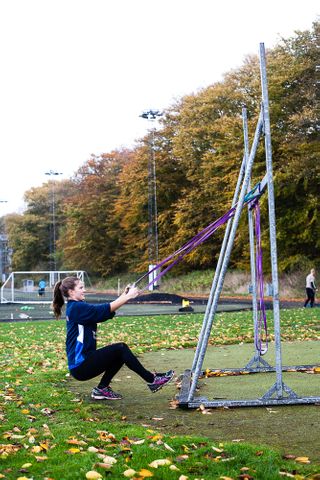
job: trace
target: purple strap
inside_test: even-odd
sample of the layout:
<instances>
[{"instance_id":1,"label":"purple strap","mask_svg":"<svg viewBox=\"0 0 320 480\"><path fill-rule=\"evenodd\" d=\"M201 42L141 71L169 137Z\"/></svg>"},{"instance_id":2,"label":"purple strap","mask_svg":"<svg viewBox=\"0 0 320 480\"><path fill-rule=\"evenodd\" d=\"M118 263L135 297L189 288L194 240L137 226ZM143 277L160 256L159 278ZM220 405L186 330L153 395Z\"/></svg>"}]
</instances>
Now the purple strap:
<instances>
[{"instance_id":1,"label":"purple strap","mask_svg":"<svg viewBox=\"0 0 320 480\"><path fill-rule=\"evenodd\" d=\"M222 216L207 226L192 238L189 240L181 247L173 253L160 262L148 272L146 273L135 282L136 285L152 272L157 271L163 267L168 264L163 270L159 272L153 280L147 284L146 289L156 282L164 275L175 265L181 261L182 261L185 256L198 246L207 240L213 233L230 219L234 214L236 207L234 206L227 212Z\"/></svg>"},{"instance_id":2,"label":"purple strap","mask_svg":"<svg viewBox=\"0 0 320 480\"><path fill-rule=\"evenodd\" d=\"M154 267L139 278L135 283L135 286L154 271L159 271L154 279L146 285L145 290L156 282L168 271L176 264L183 260L183 258L195 248L209 238L217 229L228 221L234 215L237 204L235 204L231 209L218 219L207 226L176 251L160 262ZM243 207L249 203L253 206L258 199L260 195L252 197L260 184L259 182L246 196L244 200ZM168 264L164 270L160 271L163 266Z\"/></svg>"},{"instance_id":3,"label":"purple strap","mask_svg":"<svg viewBox=\"0 0 320 480\"><path fill-rule=\"evenodd\" d=\"M256 246L256 268L257 290L257 303L259 315L258 320L258 338L256 338L256 348L260 353L264 350L265 354L268 348L266 311L264 299L264 288L263 265L263 258L261 240L260 212L259 202L255 202L254 207L255 226ZM265 347L262 346L262 324L265 332Z\"/></svg>"}]
</instances>

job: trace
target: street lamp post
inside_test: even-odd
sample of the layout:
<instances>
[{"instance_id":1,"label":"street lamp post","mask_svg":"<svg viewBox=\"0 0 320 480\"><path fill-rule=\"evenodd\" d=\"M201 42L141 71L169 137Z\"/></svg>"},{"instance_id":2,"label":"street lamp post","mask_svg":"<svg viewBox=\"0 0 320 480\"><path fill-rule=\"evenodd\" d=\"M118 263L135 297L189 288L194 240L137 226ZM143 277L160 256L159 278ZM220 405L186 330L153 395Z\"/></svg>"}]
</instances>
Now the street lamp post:
<instances>
[{"instance_id":1,"label":"street lamp post","mask_svg":"<svg viewBox=\"0 0 320 480\"><path fill-rule=\"evenodd\" d=\"M50 255L50 269L56 271L56 258L55 253L56 237L56 233L55 210L55 180L52 180L52 221L51 226L52 224L52 230L50 227L50 243L49 247ZM45 172L45 175L51 176L55 176L62 175L62 173L56 171L50 170L47 172Z\"/></svg>"},{"instance_id":2,"label":"street lamp post","mask_svg":"<svg viewBox=\"0 0 320 480\"><path fill-rule=\"evenodd\" d=\"M154 126L151 130L151 146L148 167L148 241L149 270L152 270L154 266L158 264L159 260L158 233L157 194L156 179L156 170L155 147L155 130ZM157 110L149 110L142 113L139 117L146 119L152 123L163 114ZM157 270L155 270L149 279L150 281L154 279L157 274ZM150 287L150 290L158 286L156 282Z\"/></svg>"}]
</instances>

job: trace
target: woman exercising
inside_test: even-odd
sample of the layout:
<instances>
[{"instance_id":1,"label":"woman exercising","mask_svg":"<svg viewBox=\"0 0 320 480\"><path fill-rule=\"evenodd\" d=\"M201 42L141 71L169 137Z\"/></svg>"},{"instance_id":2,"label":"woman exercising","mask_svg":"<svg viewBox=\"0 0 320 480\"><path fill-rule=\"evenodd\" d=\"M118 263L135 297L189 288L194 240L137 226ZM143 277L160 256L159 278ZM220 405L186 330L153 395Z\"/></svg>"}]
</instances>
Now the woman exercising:
<instances>
[{"instance_id":1,"label":"woman exercising","mask_svg":"<svg viewBox=\"0 0 320 480\"><path fill-rule=\"evenodd\" d=\"M138 296L139 290L135 287L129 287L115 300L110 303L96 304L91 304L84 301L85 295L84 283L76 277L67 277L55 284L53 295L53 308L56 319L61 318L62 308L66 300L66 324L67 328L66 349L70 374L76 379L80 381L88 380L103 374L97 387L93 388L91 395L93 399L119 400L123 397L118 393L114 392L110 386L111 380L124 364L146 381L151 392L157 392L173 378L174 371L170 370L165 373L153 373L147 370L143 366L127 345L122 342L105 346L99 349L96 348L96 340L97 324L105 321L114 317L115 311L130 300Z\"/></svg>"}]
</instances>

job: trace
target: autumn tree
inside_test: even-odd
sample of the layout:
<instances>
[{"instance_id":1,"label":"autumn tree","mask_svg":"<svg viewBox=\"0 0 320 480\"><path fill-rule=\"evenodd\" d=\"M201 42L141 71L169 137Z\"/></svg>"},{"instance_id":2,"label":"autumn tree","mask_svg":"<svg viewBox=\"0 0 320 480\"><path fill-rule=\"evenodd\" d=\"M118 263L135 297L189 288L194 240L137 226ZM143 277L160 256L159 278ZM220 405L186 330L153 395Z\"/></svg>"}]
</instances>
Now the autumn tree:
<instances>
[{"instance_id":1,"label":"autumn tree","mask_svg":"<svg viewBox=\"0 0 320 480\"><path fill-rule=\"evenodd\" d=\"M99 157L93 155L78 171L72 180L73 186L73 193L66 201L64 205L67 221L62 231L57 244L62 256L64 268L69 269L79 269L86 270L93 274L105 275L122 269L120 253L122 249L122 233L119 228L119 223L115 213L115 203L119 193L119 176L123 166L131 155L130 151L125 150L102 155Z\"/></svg>"},{"instance_id":2,"label":"autumn tree","mask_svg":"<svg viewBox=\"0 0 320 480\"><path fill-rule=\"evenodd\" d=\"M12 266L13 270L46 270L50 268L52 259L50 258L52 247L52 181L50 181L39 187L34 187L25 193L24 198L26 204L26 208L23 214L15 214L7 215L5 219L6 228L9 240L9 245L13 252L12 259ZM64 215L61 207L63 198L65 198L69 190L69 181L66 180L61 182L55 182L55 227L57 236L59 236L59 231L61 226L64 222Z\"/></svg>"},{"instance_id":3,"label":"autumn tree","mask_svg":"<svg viewBox=\"0 0 320 480\"><path fill-rule=\"evenodd\" d=\"M150 132L132 148L91 157L79 170L58 200L58 228L56 252L60 265L67 269L83 269L92 274L102 275L124 271L144 272L148 265L148 165L151 153L155 154L159 251L160 259L164 258L181 246L207 225L230 209L233 195L244 153L243 128L241 115L243 106L247 107L249 138L251 144L260 110L261 90L259 57L250 54L239 68L230 71L221 80L196 93L182 97L165 110L158 131ZM297 32L290 39L282 39L277 46L267 52L267 71L269 96L279 264L281 272L297 268L318 258L320 237L319 210L320 172L318 83L317 74L319 51L319 22L315 22L310 31ZM49 227L49 184L42 188L27 193L27 211L21 216L13 216L7 221L11 245L14 249L14 265L33 268L48 263ZM179 268L183 270L214 267L219 254L224 230L220 230L211 239L188 255ZM248 268L249 258L247 216L244 212L238 229L231 259L231 267ZM261 197L262 238L266 271L270 270L267 194ZM266 173L264 141L261 137L252 172L252 185L261 180Z\"/></svg>"}]
</instances>

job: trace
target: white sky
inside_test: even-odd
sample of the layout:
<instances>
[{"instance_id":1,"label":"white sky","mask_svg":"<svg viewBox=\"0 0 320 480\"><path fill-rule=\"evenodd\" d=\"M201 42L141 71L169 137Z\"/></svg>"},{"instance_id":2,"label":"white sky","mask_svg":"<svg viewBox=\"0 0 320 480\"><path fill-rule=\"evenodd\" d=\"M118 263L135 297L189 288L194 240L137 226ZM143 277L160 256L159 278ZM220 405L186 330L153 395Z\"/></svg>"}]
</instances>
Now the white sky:
<instances>
[{"instance_id":1,"label":"white sky","mask_svg":"<svg viewBox=\"0 0 320 480\"><path fill-rule=\"evenodd\" d=\"M192 93L221 79L224 73L241 65L245 56L250 53L259 53L259 42L264 42L266 48L271 48L283 37L291 36L295 30L310 29L320 13L320 0L307 0L300 2L289 0L241 0L0 0L0 163L0 199L8 202L0 204L0 216L13 211L22 212L24 192L34 186L40 186L50 178L43 173L49 170L63 172L63 176L54 178L68 178L89 158L91 153L99 154L123 146L130 147L150 129L150 122L139 117L143 110L167 108L180 96Z\"/></svg>"}]
</instances>

